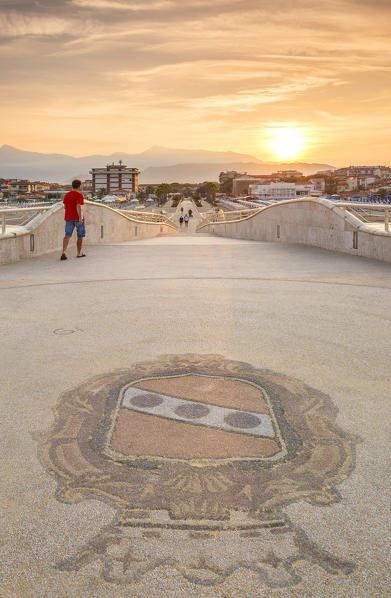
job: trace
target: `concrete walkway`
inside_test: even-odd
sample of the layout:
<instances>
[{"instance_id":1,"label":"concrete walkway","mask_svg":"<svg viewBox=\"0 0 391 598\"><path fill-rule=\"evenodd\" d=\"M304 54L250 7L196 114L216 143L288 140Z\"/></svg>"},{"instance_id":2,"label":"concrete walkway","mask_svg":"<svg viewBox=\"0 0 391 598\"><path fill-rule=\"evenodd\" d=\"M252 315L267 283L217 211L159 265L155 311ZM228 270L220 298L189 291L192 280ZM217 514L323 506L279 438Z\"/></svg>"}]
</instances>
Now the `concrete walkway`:
<instances>
[{"instance_id":1,"label":"concrete walkway","mask_svg":"<svg viewBox=\"0 0 391 598\"><path fill-rule=\"evenodd\" d=\"M182 200L179 204L175 213L173 217L173 221L179 228L179 232L182 234L190 234L195 233L197 226L202 222L202 217L196 205L193 201L187 200ZM189 214L190 208L192 211L192 216L189 219L187 227L184 221L180 226L180 221L181 215L184 219L184 217Z\"/></svg>"},{"instance_id":2,"label":"concrete walkway","mask_svg":"<svg viewBox=\"0 0 391 598\"><path fill-rule=\"evenodd\" d=\"M4 266L0 268L1 398L1 444L0 595L9 598L135 598L202 597L229 598L383 597L391 594L390 522L390 408L391 268L388 264L301 246L232 240L204 235L181 235L116 245L86 248L87 259L60 262L57 254ZM111 413L109 397L120 401Z\"/></svg>"}]
</instances>

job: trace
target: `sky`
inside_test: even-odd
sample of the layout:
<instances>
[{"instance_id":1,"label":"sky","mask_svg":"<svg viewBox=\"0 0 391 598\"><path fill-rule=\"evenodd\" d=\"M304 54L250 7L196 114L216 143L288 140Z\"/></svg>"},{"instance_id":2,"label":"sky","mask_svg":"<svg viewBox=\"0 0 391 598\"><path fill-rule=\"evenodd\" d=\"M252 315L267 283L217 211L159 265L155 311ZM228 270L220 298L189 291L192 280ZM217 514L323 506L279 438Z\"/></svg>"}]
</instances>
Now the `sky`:
<instances>
[{"instance_id":1,"label":"sky","mask_svg":"<svg viewBox=\"0 0 391 598\"><path fill-rule=\"evenodd\" d=\"M276 140L282 132L298 140L291 153L291 158L340 166L348 164L390 164L391 114L391 0L257 0L0 0L0 142L31 151L65 153L77 156L95 153L138 152L155 145L179 148L232 151L254 155L261 160L275 160L284 157Z\"/></svg>"}]
</instances>

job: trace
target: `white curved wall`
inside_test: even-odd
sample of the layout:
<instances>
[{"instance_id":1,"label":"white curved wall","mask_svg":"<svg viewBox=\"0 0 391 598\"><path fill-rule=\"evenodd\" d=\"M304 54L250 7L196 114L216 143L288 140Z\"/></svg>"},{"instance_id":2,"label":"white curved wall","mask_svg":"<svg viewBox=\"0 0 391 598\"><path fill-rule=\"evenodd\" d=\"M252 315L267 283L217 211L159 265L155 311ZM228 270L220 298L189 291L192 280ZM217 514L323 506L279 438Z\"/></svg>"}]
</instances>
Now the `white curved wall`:
<instances>
[{"instance_id":1,"label":"white curved wall","mask_svg":"<svg viewBox=\"0 0 391 598\"><path fill-rule=\"evenodd\" d=\"M0 264L8 263L49 253L57 250L61 252L64 233L64 210L62 205L56 205L50 210L39 215L17 233L8 233L0 239ZM163 234L176 233L175 228L163 223L152 223L136 222L125 217L117 211L102 205L86 203L84 211L86 224L86 239L88 244L108 244L150 238ZM70 248L77 243L75 231L71 241Z\"/></svg>"},{"instance_id":2,"label":"white curved wall","mask_svg":"<svg viewBox=\"0 0 391 598\"><path fill-rule=\"evenodd\" d=\"M343 252L384 261L391 262L391 234L384 231L374 231L352 215L328 200L316 199L300 199L302 200L283 202L266 207L253 217L241 221L229 223L215 223L208 226L209 231L217 235L240 239L304 244L334 251Z\"/></svg>"}]
</instances>

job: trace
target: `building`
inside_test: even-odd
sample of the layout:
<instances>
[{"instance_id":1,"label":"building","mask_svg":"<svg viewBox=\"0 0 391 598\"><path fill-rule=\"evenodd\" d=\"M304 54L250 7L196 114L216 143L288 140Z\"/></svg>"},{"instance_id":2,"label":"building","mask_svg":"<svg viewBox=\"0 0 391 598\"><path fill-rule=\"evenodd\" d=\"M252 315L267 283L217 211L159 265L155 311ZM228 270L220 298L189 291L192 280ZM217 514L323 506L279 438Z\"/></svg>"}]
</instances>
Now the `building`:
<instances>
[{"instance_id":1,"label":"building","mask_svg":"<svg viewBox=\"0 0 391 598\"><path fill-rule=\"evenodd\" d=\"M380 177L388 175L391 173L391 169L385 166L381 166L351 166L334 170L333 172L333 176L340 177Z\"/></svg>"},{"instance_id":2,"label":"building","mask_svg":"<svg viewBox=\"0 0 391 598\"><path fill-rule=\"evenodd\" d=\"M326 187L325 180L322 178L313 178L308 181L308 183L312 185L314 190L320 192L320 194L324 194L325 192L325 185Z\"/></svg>"},{"instance_id":3,"label":"building","mask_svg":"<svg viewBox=\"0 0 391 598\"><path fill-rule=\"evenodd\" d=\"M258 183L250 185L250 195L259 199L264 199L285 200L292 199L303 196L317 196L321 195L321 192L315 189L311 183L301 184L282 182L272 182L268 183Z\"/></svg>"},{"instance_id":4,"label":"building","mask_svg":"<svg viewBox=\"0 0 391 598\"><path fill-rule=\"evenodd\" d=\"M83 181L82 192L87 195L91 195L93 193L92 180L93 179L87 179Z\"/></svg>"},{"instance_id":5,"label":"building","mask_svg":"<svg viewBox=\"0 0 391 598\"><path fill-rule=\"evenodd\" d=\"M92 191L94 195L101 189L105 189L108 194L126 193L124 194L136 193L138 190L138 177L140 173L139 169L127 167L120 159L119 164L113 164L100 168L94 168L89 172L92 176Z\"/></svg>"},{"instance_id":6,"label":"building","mask_svg":"<svg viewBox=\"0 0 391 598\"><path fill-rule=\"evenodd\" d=\"M232 170L234 171L228 171L220 172L219 177L219 183L222 184L228 180L232 180L247 175L247 172L243 173L237 173L239 172Z\"/></svg>"},{"instance_id":7,"label":"building","mask_svg":"<svg viewBox=\"0 0 391 598\"><path fill-rule=\"evenodd\" d=\"M4 194L9 194L11 190L11 184L9 179L0 178L0 192L2 192Z\"/></svg>"},{"instance_id":8,"label":"building","mask_svg":"<svg viewBox=\"0 0 391 598\"><path fill-rule=\"evenodd\" d=\"M278 171L271 176L273 176L277 178L294 178L303 177L303 173L299 171L295 170L282 170Z\"/></svg>"},{"instance_id":9,"label":"building","mask_svg":"<svg viewBox=\"0 0 391 598\"><path fill-rule=\"evenodd\" d=\"M51 189L53 184L49 183L40 181L33 181L31 182L30 183L30 188L31 192L39 192Z\"/></svg>"},{"instance_id":10,"label":"building","mask_svg":"<svg viewBox=\"0 0 391 598\"><path fill-rule=\"evenodd\" d=\"M23 194L30 193L32 189L31 188L31 184L29 180L15 179L10 179L9 184L10 182L10 195L14 196L18 196Z\"/></svg>"},{"instance_id":11,"label":"building","mask_svg":"<svg viewBox=\"0 0 391 598\"><path fill-rule=\"evenodd\" d=\"M314 174L319 175L326 177L329 177L334 175L335 170L334 169L332 170L326 170L318 171Z\"/></svg>"},{"instance_id":12,"label":"building","mask_svg":"<svg viewBox=\"0 0 391 598\"><path fill-rule=\"evenodd\" d=\"M0 178L0 191L7 196L14 198L28 197L33 194L33 197L42 195L44 191L51 188L53 184L40 181L31 181L23 179L8 179Z\"/></svg>"},{"instance_id":13,"label":"building","mask_svg":"<svg viewBox=\"0 0 391 598\"><path fill-rule=\"evenodd\" d=\"M233 180L233 185L232 194L237 197L244 195L246 196L251 194L250 191L250 186L259 183L276 181L275 176L271 175L243 175Z\"/></svg>"},{"instance_id":14,"label":"building","mask_svg":"<svg viewBox=\"0 0 391 598\"><path fill-rule=\"evenodd\" d=\"M258 183L261 185L264 183L276 183L280 181L280 179L293 178L302 178L304 174L296 170L282 170L271 174L259 174L249 175L246 173L233 179L232 195L236 197L244 195L251 195L250 186ZM221 173L220 176L226 174L231 174L229 173Z\"/></svg>"}]
</instances>

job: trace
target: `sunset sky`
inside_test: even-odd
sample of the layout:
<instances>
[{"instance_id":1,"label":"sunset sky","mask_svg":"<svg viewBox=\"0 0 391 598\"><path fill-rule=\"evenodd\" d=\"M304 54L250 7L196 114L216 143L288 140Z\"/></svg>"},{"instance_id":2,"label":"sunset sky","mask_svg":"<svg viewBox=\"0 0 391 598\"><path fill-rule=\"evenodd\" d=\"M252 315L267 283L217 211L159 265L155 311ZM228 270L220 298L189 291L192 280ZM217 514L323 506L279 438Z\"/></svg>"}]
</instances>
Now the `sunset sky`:
<instances>
[{"instance_id":1,"label":"sunset sky","mask_svg":"<svg viewBox=\"0 0 391 598\"><path fill-rule=\"evenodd\" d=\"M287 132L300 140L291 158L328 163L338 166L349 164L390 164L391 116L391 0L318 0L183 0L0 0L1 128L0 142L33 151L66 153L78 156L92 153L139 152L153 145L243 152L268 161L280 159L277 140Z\"/></svg>"}]
</instances>

